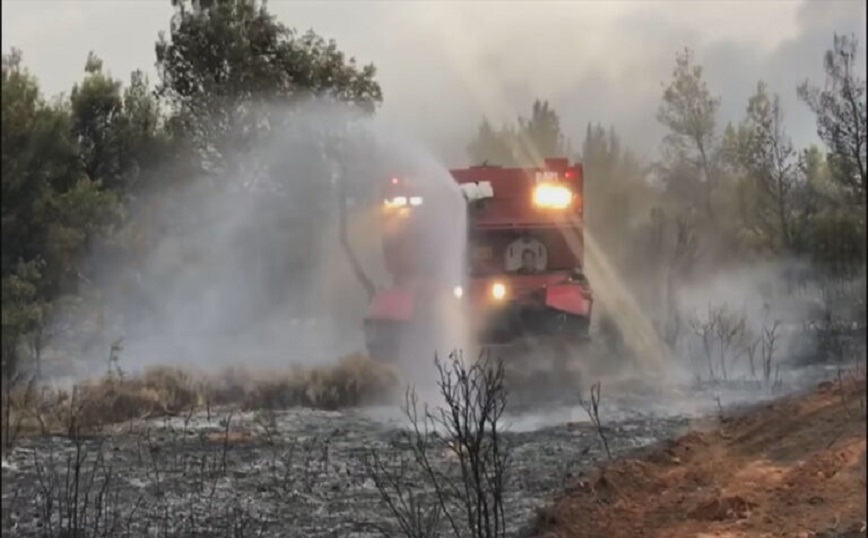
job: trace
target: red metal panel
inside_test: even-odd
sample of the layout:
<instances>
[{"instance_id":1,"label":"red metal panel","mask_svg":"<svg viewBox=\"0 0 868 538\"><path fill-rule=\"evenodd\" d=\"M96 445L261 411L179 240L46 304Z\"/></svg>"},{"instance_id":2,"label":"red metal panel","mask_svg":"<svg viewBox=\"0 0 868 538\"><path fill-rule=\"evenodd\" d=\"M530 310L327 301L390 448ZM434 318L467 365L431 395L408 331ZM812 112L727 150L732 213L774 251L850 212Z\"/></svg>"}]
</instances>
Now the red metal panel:
<instances>
[{"instance_id":1,"label":"red metal panel","mask_svg":"<svg viewBox=\"0 0 868 538\"><path fill-rule=\"evenodd\" d=\"M570 167L566 167L566 159L552 159L547 162L548 168L527 168L476 167L465 169L457 169L449 171L458 184L467 183L489 182L492 187L494 198L487 200L473 213L473 227L481 229L535 228L561 225L568 217L577 216L580 221L583 210L583 170L580 164ZM535 173L544 171L557 171L561 176L560 181L570 186L577 196L573 205L565 211L547 210L535 207L532 202L532 191L535 184Z\"/></svg>"},{"instance_id":2,"label":"red metal panel","mask_svg":"<svg viewBox=\"0 0 868 538\"><path fill-rule=\"evenodd\" d=\"M557 272L535 275L519 275L503 274L472 278L470 284L469 295L472 303L485 307L487 305L495 306L499 303L491 298L491 289L494 283L502 283L506 288L507 294L504 300L521 302L532 292L565 280L567 272Z\"/></svg>"},{"instance_id":3,"label":"red metal panel","mask_svg":"<svg viewBox=\"0 0 868 538\"><path fill-rule=\"evenodd\" d=\"M590 312L590 298L588 292L580 286L575 284L557 284L547 287L545 302L546 306L565 312L581 316L589 316Z\"/></svg>"},{"instance_id":4,"label":"red metal panel","mask_svg":"<svg viewBox=\"0 0 868 538\"><path fill-rule=\"evenodd\" d=\"M394 321L407 321L412 317L415 309L415 303L416 295L412 289L391 289L379 292L374 298L370 307L368 316L369 318Z\"/></svg>"}]
</instances>

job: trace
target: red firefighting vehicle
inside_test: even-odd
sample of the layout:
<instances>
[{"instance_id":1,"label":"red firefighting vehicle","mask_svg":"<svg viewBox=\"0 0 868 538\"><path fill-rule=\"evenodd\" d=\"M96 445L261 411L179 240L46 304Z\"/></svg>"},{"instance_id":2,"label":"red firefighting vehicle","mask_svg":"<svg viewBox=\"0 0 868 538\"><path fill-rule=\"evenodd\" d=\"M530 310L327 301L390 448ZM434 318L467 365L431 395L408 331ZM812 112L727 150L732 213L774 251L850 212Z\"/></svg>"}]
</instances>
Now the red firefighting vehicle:
<instances>
[{"instance_id":1,"label":"red firefighting vehicle","mask_svg":"<svg viewBox=\"0 0 868 538\"><path fill-rule=\"evenodd\" d=\"M467 325L474 344L483 347L497 346L531 351L539 345L563 350L588 338L593 300L590 284L584 273L583 165L560 159L547 159L540 168L510 168L485 165L449 171L466 203L461 215L426 188L426 184L411 177L392 177L385 184L382 211L383 247L386 267L392 276L391 285L375 294L363 323L368 351L372 357L390 361L429 353L422 345L435 326L444 322L437 315L449 301L464 307L461 323ZM457 233L466 237L460 252L461 261L456 264L454 242L448 242Z\"/></svg>"}]
</instances>

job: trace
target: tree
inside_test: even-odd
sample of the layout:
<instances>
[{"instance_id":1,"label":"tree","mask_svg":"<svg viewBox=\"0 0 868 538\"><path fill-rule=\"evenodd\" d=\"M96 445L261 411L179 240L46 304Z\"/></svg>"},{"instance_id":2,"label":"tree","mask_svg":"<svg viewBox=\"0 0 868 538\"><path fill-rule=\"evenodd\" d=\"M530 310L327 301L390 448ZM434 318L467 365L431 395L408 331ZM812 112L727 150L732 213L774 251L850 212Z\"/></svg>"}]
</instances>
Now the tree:
<instances>
[{"instance_id":1,"label":"tree","mask_svg":"<svg viewBox=\"0 0 868 538\"><path fill-rule=\"evenodd\" d=\"M131 75L129 84L123 91L123 136L125 153L122 162L128 181L128 189L134 194L146 186L152 186L156 182L162 182L162 169L165 162L171 159L172 144L178 141L171 139L160 104L150 86L149 81L142 71L136 70Z\"/></svg>"},{"instance_id":2,"label":"tree","mask_svg":"<svg viewBox=\"0 0 868 538\"><path fill-rule=\"evenodd\" d=\"M159 94L167 100L176 116L175 126L189 137L207 168L233 172L231 164L242 162L231 156L249 153L260 139L259 135L276 127L275 106L297 103L307 97L324 95L371 111L382 99L381 89L374 79L375 69L372 64L359 68L353 58L347 59L333 41L327 41L312 32L300 36L275 20L263 4L253 1L218 0L206 1L172 0L176 13L171 25L169 40L162 32L156 45L157 65L160 78Z\"/></svg>"},{"instance_id":3,"label":"tree","mask_svg":"<svg viewBox=\"0 0 868 538\"><path fill-rule=\"evenodd\" d=\"M364 162L362 151L372 148L366 144L362 143L366 138L361 132L354 133L351 125L349 129L333 140L326 140L326 152L334 164L337 176L338 226L338 240L343 250L357 280L364 290L369 300L373 299L376 292L376 287L373 281L366 273L358 256L353 248L349 238L348 221L348 200L350 196L350 179L349 162Z\"/></svg>"},{"instance_id":4,"label":"tree","mask_svg":"<svg viewBox=\"0 0 868 538\"><path fill-rule=\"evenodd\" d=\"M57 284L61 266L70 260L60 261L56 256L62 251L73 247L66 237L66 249L60 245L64 216L52 211L58 196L73 190L83 178L77 146L73 137L69 111L58 104L50 105L43 100L37 82L22 65L20 52L15 50L3 57L2 88L2 207L3 221L2 272L4 276L12 274L20 262L25 263L51 257L50 250L56 255L43 272L40 286L50 288Z\"/></svg>"},{"instance_id":5,"label":"tree","mask_svg":"<svg viewBox=\"0 0 868 538\"><path fill-rule=\"evenodd\" d=\"M749 100L746 118L737 132L727 129L727 144L741 175L743 195L740 199L743 217L748 229L755 231L773 251L791 252L793 248L794 223L796 209L794 198L801 183L799 160L790 140L783 131L783 116L778 95L769 95L766 84L760 80L754 95Z\"/></svg>"},{"instance_id":6,"label":"tree","mask_svg":"<svg viewBox=\"0 0 868 538\"><path fill-rule=\"evenodd\" d=\"M559 117L547 101L535 100L532 105L530 117L519 116L515 125L505 125L496 130L485 117L480 124L476 138L468 144L468 153L473 163L487 163L503 166L539 166L543 158L564 156L569 153L567 142L561 131Z\"/></svg>"},{"instance_id":7,"label":"tree","mask_svg":"<svg viewBox=\"0 0 868 538\"><path fill-rule=\"evenodd\" d=\"M644 170L638 160L623 144L613 126L608 131L601 126L588 124L581 154L577 159L582 163L585 176L585 197L593 202L587 205L586 214L589 230L601 244L614 246L619 245L626 247L619 254L634 251L631 240L638 239L632 235L631 226L642 205L648 198L649 185L644 181Z\"/></svg>"},{"instance_id":8,"label":"tree","mask_svg":"<svg viewBox=\"0 0 868 538\"><path fill-rule=\"evenodd\" d=\"M842 200L839 182L834 179L832 170L824 152L816 146L812 146L800 153L799 160L800 173L804 178L803 183L796 192L795 199L799 207L793 240L796 251L807 256L820 267L839 275L851 275L855 272L864 271L865 242L864 219L846 198Z\"/></svg>"},{"instance_id":9,"label":"tree","mask_svg":"<svg viewBox=\"0 0 868 538\"><path fill-rule=\"evenodd\" d=\"M535 100L532 106L530 118L519 117L518 142L527 156L533 161L537 162L541 159L566 155L568 151L566 141L561 131L559 116L551 107L547 101Z\"/></svg>"},{"instance_id":10,"label":"tree","mask_svg":"<svg viewBox=\"0 0 868 538\"><path fill-rule=\"evenodd\" d=\"M865 80L858 78L856 67L857 43L855 36L840 36L836 34L833 41L833 48L827 51L824 60L826 76L826 86L822 90L811 85L806 81L798 87L798 95L807 104L817 117L817 132L830 151L829 163L835 180L851 196L855 203L864 207L868 190L868 178L866 150L868 143L866 139L866 91Z\"/></svg>"},{"instance_id":11,"label":"tree","mask_svg":"<svg viewBox=\"0 0 868 538\"><path fill-rule=\"evenodd\" d=\"M173 113L173 130L189 143L203 172L237 182L247 189L265 175L286 190L299 190L297 185L290 185L283 168L275 165L282 159L265 157L256 150L275 147L276 134L283 135L288 122L292 121L292 108L313 96L349 104L370 114L382 99L381 87L374 79L376 71L373 65L358 66L354 58L347 58L334 41L327 41L311 31L301 35L278 22L262 3L252 0L171 0L176 9L168 39L162 33L156 45L157 65L160 78L158 93L168 101ZM335 132L347 131L339 126L333 126L332 133L313 128L310 134L318 139L309 143L316 154L309 154L307 167L317 169L304 178L317 184L302 190L313 198L303 205L311 210L303 219L308 234L317 234L316 208L324 206L326 197L336 197L341 215L340 238L350 261L357 270L356 255L346 241L346 197L350 191L346 174L339 174L335 181L328 181L335 157L340 151L331 147ZM356 271L361 284L369 294L373 292L370 280L360 271Z\"/></svg>"},{"instance_id":12,"label":"tree","mask_svg":"<svg viewBox=\"0 0 868 538\"><path fill-rule=\"evenodd\" d=\"M4 336L3 346L4 364L14 369L19 363L18 350L21 339L40 331L48 303L63 294L76 292L82 277L80 261L93 239L118 217L119 205L115 194L104 189L99 181L89 177L86 168L88 151L81 152L71 104L60 101L49 104L42 97L37 82L22 65L20 51L15 50L4 56L2 64L2 262Z\"/></svg>"},{"instance_id":13,"label":"tree","mask_svg":"<svg viewBox=\"0 0 868 538\"><path fill-rule=\"evenodd\" d=\"M85 68L87 75L81 84L77 84L73 87L70 98L73 134L78 142L83 172L92 179L101 181L107 187L119 190L124 187L122 156L123 103L121 93L121 83L103 72L101 60L91 51L88 56Z\"/></svg>"},{"instance_id":14,"label":"tree","mask_svg":"<svg viewBox=\"0 0 868 538\"><path fill-rule=\"evenodd\" d=\"M699 184L697 190L701 192L703 204L712 223L715 219L715 213L712 201L712 195L718 182L717 163L716 114L720 104L720 99L712 96L703 78L703 68L693 63L693 52L689 49L685 49L676 55L676 63L671 82L664 88L663 99L657 114L658 121L668 128L669 132L664 139L664 150L670 162L681 162L689 166L691 178L690 182Z\"/></svg>"},{"instance_id":15,"label":"tree","mask_svg":"<svg viewBox=\"0 0 868 538\"><path fill-rule=\"evenodd\" d=\"M131 241L132 229L140 231L149 226L148 215L141 212L141 195L154 196L163 184L162 177L170 157L171 140L166 131L159 104L142 71L133 71L128 87L103 70L102 61L91 51L86 62L84 79L73 87L69 101L73 135L78 145L81 170L98 194L94 194L92 202L100 201L113 204L123 201L125 209L135 209L135 219L124 219L123 237L113 234L101 234L104 241L95 246L88 240L84 246L90 251L96 248L108 247L113 259L115 271L103 270L103 274L114 273L145 253L145 241ZM121 224L117 207L105 213L99 213L108 206L96 207L90 217L97 226L88 233L92 237L105 230L107 224ZM84 211L88 204L84 202L78 209ZM108 256L102 256L104 266ZM82 183L76 195L80 196ZM75 255L81 258L82 250ZM87 274L91 278L97 275Z\"/></svg>"},{"instance_id":16,"label":"tree","mask_svg":"<svg viewBox=\"0 0 868 538\"><path fill-rule=\"evenodd\" d=\"M27 263L20 262L12 272L3 275L2 282L2 337L0 337L0 352L2 352L2 370L4 374L4 391L9 389L10 382L18 371L20 357L19 346L23 337L39 330L43 322L45 311L45 304L40 295L38 285L40 278L40 264L34 261Z\"/></svg>"},{"instance_id":17,"label":"tree","mask_svg":"<svg viewBox=\"0 0 868 538\"><path fill-rule=\"evenodd\" d=\"M42 255L47 262L46 274L52 285L51 296L67 293L75 293L81 281L91 280L83 273L81 262L94 244L96 239L110 232L110 228L122 224L123 209L116 194L103 188L99 182L83 175L69 191L46 196L38 202L37 209L40 219L44 219L45 233Z\"/></svg>"},{"instance_id":18,"label":"tree","mask_svg":"<svg viewBox=\"0 0 868 538\"><path fill-rule=\"evenodd\" d=\"M487 118L483 118L478 129L476 138L468 144L468 153L473 163L478 164L488 163L507 166L514 163L511 146L515 133L508 125L498 130L493 127Z\"/></svg>"}]
</instances>

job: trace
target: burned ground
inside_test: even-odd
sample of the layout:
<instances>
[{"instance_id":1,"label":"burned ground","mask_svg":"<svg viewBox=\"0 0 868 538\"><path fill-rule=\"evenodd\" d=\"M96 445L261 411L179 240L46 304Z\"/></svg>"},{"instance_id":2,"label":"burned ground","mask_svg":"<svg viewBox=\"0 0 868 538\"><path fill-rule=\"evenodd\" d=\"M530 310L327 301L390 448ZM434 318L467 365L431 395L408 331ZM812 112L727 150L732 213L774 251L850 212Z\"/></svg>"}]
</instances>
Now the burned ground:
<instances>
[{"instance_id":1,"label":"burned ground","mask_svg":"<svg viewBox=\"0 0 868 538\"><path fill-rule=\"evenodd\" d=\"M87 536L140 536L155 531L173 536L224 534L235 536L339 536L377 534L377 526L388 525L389 517L367 468L372 453L391 467L407 457L408 449L401 425L384 419L378 408L334 412L303 410L267 413L198 412L185 417L117 426L102 436L73 439L58 437L23 440L6 458L3 469L4 523L19 536L38 536L49 524L55 527L52 535L59 535L59 529L75 526L71 519L77 517L79 527L99 530ZM578 466L590 465L605 458L595 431L579 424L508 434L514 460L507 511L514 533L527 526L535 508L569 481ZM612 425L606 434L615 454L627 452L642 444L671 437L688 425L686 418L649 421L630 419ZM410 487L425 481L409 467L399 478ZM442 467L454 464L447 450L432 455Z\"/></svg>"},{"instance_id":2,"label":"burned ground","mask_svg":"<svg viewBox=\"0 0 868 538\"><path fill-rule=\"evenodd\" d=\"M406 491L424 496L432 494L419 470L408 464L411 453L405 417L394 407L355 407L332 411L304 409L242 411L238 408L193 406L162 419L132 418L99 430L75 435L23 436L3 459L3 528L17 536L73 536L72 529L88 529L86 536L138 536L154 534L170 536L374 536L393 527L394 521L372 478L372 458L388 469ZM536 533L536 512L561 491L572 491L597 466L609 460L600 436L602 432L613 458L630 457L640 450L678 437L698 426L696 421L744 398L744 389L683 387L685 395L664 397L637 384L605 391L601 409L601 431L591 424L576 391L549 404L518 404L506 418L506 440L511 448L513 462L506 491L506 513L511 537ZM447 469L456 465L454 454L432 444L430 455L438 468ZM767 390L752 395L769 399L775 394Z\"/></svg>"}]
</instances>

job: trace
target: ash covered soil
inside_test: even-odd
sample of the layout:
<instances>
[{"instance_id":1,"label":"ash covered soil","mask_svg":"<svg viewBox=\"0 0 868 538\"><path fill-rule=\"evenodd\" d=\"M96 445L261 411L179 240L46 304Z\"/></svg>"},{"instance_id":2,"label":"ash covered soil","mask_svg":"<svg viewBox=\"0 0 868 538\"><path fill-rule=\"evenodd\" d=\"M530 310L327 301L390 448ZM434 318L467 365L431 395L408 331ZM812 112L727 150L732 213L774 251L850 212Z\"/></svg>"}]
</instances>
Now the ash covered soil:
<instances>
[{"instance_id":1,"label":"ash covered soil","mask_svg":"<svg viewBox=\"0 0 868 538\"><path fill-rule=\"evenodd\" d=\"M3 459L2 479L4 536L287 536L292 537L377 536L394 523L370 473L372 456L389 468L402 487L424 489L425 479L412 464L399 466L410 458L407 421L398 407L366 407L332 412L304 409L242 413L226 409L197 410L184 416L119 424L97 436L70 439L66 437L23 438ZM530 535L536 527L538 510L608 458L600 436L574 392L553 396L548 403L518 401L508 412L504 437L513 454L505 502L510 536ZM687 433L703 416L714 415L733 405L773 398L775 391L735 383L727 386L689 386L658 392L633 381L604 392L599 416L610 453L615 459ZM787 382L788 392L815 384L833 371L793 372ZM438 448L429 455L439 468L448 469L457 463L451 452ZM87 534L61 532L73 528L88 529Z\"/></svg>"}]
</instances>

